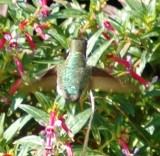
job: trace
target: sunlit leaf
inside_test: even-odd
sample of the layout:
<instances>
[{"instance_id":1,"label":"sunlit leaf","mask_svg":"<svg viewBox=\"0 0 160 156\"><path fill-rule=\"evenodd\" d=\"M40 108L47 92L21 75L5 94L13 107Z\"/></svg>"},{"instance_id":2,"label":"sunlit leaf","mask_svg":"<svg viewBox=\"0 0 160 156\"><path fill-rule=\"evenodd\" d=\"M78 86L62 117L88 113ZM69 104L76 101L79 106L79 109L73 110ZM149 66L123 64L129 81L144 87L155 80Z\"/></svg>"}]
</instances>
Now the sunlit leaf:
<instances>
[{"instance_id":1,"label":"sunlit leaf","mask_svg":"<svg viewBox=\"0 0 160 156\"><path fill-rule=\"evenodd\" d=\"M3 136L4 138L6 143L8 143L10 140L11 142L11 140L18 132L20 130L24 127L22 126L26 126L25 125L31 118L31 116L29 115L25 116L24 116L18 119L12 124L7 128L7 131L6 129Z\"/></svg>"},{"instance_id":2,"label":"sunlit leaf","mask_svg":"<svg viewBox=\"0 0 160 156\"><path fill-rule=\"evenodd\" d=\"M70 117L68 121L67 119L67 124L72 132L74 134L75 134L81 130L84 125L85 125L89 118L91 114L91 110L89 109L86 110L78 114L73 117Z\"/></svg>"},{"instance_id":3,"label":"sunlit leaf","mask_svg":"<svg viewBox=\"0 0 160 156\"><path fill-rule=\"evenodd\" d=\"M48 121L49 115L45 112L32 106L28 105L21 104L19 107L20 108L30 115L38 122L42 122L43 121L45 123L49 122Z\"/></svg>"}]
</instances>

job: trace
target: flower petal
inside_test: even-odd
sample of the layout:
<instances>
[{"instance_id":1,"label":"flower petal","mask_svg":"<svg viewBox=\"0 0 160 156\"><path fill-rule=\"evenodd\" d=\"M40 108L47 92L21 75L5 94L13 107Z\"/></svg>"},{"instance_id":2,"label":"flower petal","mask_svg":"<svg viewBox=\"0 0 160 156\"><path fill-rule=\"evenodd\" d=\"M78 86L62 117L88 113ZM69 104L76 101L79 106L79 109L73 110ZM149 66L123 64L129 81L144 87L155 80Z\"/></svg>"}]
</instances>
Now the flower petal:
<instances>
[{"instance_id":1,"label":"flower petal","mask_svg":"<svg viewBox=\"0 0 160 156\"><path fill-rule=\"evenodd\" d=\"M60 116L58 119L61 121L61 125L64 130L68 135L69 137L73 138L73 134L72 133L65 123L65 121L63 117L64 116Z\"/></svg>"},{"instance_id":2,"label":"flower petal","mask_svg":"<svg viewBox=\"0 0 160 156\"><path fill-rule=\"evenodd\" d=\"M26 33L25 32L25 36L29 45L31 48L31 49L35 50L33 49L36 49L36 46L30 34Z\"/></svg>"},{"instance_id":3,"label":"flower petal","mask_svg":"<svg viewBox=\"0 0 160 156\"><path fill-rule=\"evenodd\" d=\"M24 21L23 21L19 24L19 28L23 30L26 26L28 23L28 21L26 20Z\"/></svg>"},{"instance_id":4,"label":"flower petal","mask_svg":"<svg viewBox=\"0 0 160 156\"><path fill-rule=\"evenodd\" d=\"M3 37L0 41L0 50L3 48L5 43L6 43L6 39Z\"/></svg>"},{"instance_id":5,"label":"flower petal","mask_svg":"<svg viewBox=\"0 0 160 156\"><path fill-rule=\"evenodd\" d=\"M20 78L16 80L12 85L9 91L10 96L11 95L15 95L14 94L18 89L20 85L23 81L23 80L24 79Z\"/></svg>"},{"instance_id":6,"label":"flower petal","mask_svg":"<svg viewBox=\"0 0 160 156\"><path fill-rule=\"evenodd\" d=\"M14 56L14 61L18 70L19 74L22 76L24 75L24 71L23 66L21 61L18 57Z\"/></svg>"},{"instance_id":7,"label":"flower petal","mask_svg":"<svg viewBox=\"0 0 160 156\"><path fill-rule=\"evenodd\" d=\"M108 30L114 32L115 32L115 30L110 23L109 20L105 20L104 22L104 26L107 32Z\"/></svg>"},{"instance_id":8,"label":"flower petal","mask_svg":"<svg viewBox=\"0 0 160 156\"><path fill-rule=\"evenodd\" d=\"M73 150L71 144L68 142L65 143L67 156L73 156Z\"/></svg>"},{"instance_id":9,"label":"flower petal","mask_svg":"<svg viewBox=\"0 0 160 156\"><path fill-rule=\"evenodd\" d=\"M54 126L56 118L57 113L55 109L54 111L50 113L50 120L49 118L50 122L49 120L49 126Z\"/></svg>"},{"instance_id":10,"label":"flower petal","mask_svg":"<svg viewBox=\"0 0 160 156\"><path fill-rule=\"evenodd\" d=\"M111 54L112 55L107 55L107 57L112 59L113 61L123 65L127 68L130 68L131 66L130 61L128 61L125 59L120 58L115 56Z\"/></svg>"},{"instance_id":11,"label":"flower petal","mask_svg":"<svg viewBox=\"0 0 160 156\"><path fill-rule=\"evenodd\" d=\"M136 73L131 69L130 68L129 73L134 79L135 79L146 86L147 88L149 86L149 82L148 82L142 77Z\"/></svg>"},{"instance_id":12,"label":"flower petal","mask_svg":"<svg viewBox=\"0 0 160 156\"><path fill-rule=\"evenodd\" d=\"M121 146L125 152L125 155L127 152L127 155L125 156L129 156L130 152L128 147L125 141L122 137L118 137L118 140Z\"/></svg>"}]
</instances>

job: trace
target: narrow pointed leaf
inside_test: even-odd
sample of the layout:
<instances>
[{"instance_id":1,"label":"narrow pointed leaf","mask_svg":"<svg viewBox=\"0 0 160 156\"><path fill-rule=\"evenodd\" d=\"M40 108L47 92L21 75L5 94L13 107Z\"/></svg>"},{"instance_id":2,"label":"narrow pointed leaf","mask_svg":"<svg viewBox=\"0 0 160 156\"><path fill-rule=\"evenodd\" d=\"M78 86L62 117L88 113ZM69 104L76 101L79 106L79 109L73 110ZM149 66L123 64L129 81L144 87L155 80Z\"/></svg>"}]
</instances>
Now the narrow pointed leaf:
<instances>
[{"instance_id":1,"label":"narrow pointed leaf","mask_svg":"<svg viewBox=\"0 0 160 156\"><path fill-rule=\"evenodd\" d=\"M89 109L86 110L73 117L69 118L69 120L67 122L68 127L69 127L73 134L75 134L79 132L86 123L88 120L91 114L91 110Z\"/></svg>"},{"instance_id":2,"label":"narrow pointed leaf","mask_svg":"<svg viewBox=\"0 0 160 156\"><path fill-rule=\"evenodd\" d=\"M24 116L18 119L5 131L3 136L7 144L11 139L12 139L21 128L23 128L23 127L31 118L31 116L29 115L25 115L27 116Z\"/></svg>"},{"instance_id":3,"label":"narrow pointed leaf","mask_svg":"<svg viewBox=\"0 0 160 156\"><path fill-rule=\"evenodd\" d=\"M25 112L29 114L38 122L42 121L46 123L48 122L49 115L45 112L32 106L26 105L23 104L22 106L22 104L18 107L20 108L25 111Z\"/></svg>"},{"instance_id":4,"label":"narrow pointed leaf","mask_svg":"<svg viewBox=\"0 0 160 156\"><path fill-rule=\"evenodd\" d=\"M87 64L92 66L96 66L97 63L100 58L104 52L106 49L107 51L107 49L111 44L113 40L112 38L110 41L103 44L98 48L97 48L93 54L91 55L87 61Z\"/></svg>"}]
</instances>

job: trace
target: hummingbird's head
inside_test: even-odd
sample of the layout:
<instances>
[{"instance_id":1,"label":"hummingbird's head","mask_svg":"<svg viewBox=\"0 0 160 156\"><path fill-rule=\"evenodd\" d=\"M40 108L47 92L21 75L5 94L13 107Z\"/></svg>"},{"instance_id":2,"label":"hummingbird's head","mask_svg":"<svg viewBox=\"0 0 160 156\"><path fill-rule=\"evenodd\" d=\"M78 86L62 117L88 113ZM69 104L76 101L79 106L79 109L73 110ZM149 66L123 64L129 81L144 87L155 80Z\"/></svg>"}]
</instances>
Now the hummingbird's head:
<instances>
[{"instance_id":1,"label":"hummingbird's head","mask_svg":"<svg viewBox=\"0 0 160 156\"><path fill-rule=\"evenodd\" d=\"M67 96L67 99L72 102L78 102L81 94L71 94Z\"/></svg>"},{"instance_id":2,"label":"hummingbird's head","mask_svg":"<svg viewBox=\"0 0 160 156\"><path fill-rule=\"evenodd\" d=\"M75 91L75 93L72 89L72 93L70 92L69 94L69 91L63 88L63 90L60 85L57 84L57 91L59 95L72 102L76 102L79 101L82 91L82 90Z\"/></svg>"},{"instance_id":3,"label":"hummingbird's head","mask_svg":"<svg viewBox=\"0 0 160 156\"><path fill-rule=\"evenodd\" d=\"M80 52L85 54L87 46L87 40L83 38L77 37L76 38L72 38L71 40L70 47L70 51L73 52Z\"/></svg>"}]
</instances>

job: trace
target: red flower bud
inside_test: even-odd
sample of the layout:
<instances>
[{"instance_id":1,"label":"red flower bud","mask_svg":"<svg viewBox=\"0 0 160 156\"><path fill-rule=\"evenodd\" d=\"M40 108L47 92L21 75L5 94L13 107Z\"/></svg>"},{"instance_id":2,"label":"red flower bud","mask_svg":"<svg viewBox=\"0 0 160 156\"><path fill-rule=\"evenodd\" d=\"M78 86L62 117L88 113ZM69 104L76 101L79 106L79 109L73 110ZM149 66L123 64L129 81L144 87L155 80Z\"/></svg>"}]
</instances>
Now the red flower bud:
<instances>
[{"instance_id":1,"label":"red flower bud","mask_svg":"<svg viewBox=\"0 0 160 156\"><path fill-rule=\"evenodd\" d=\"M31 48L31 49L35 50L33 49L36 49L36 46L30 34L26 33L25 32L25 36L29 45Z\"/></svg>"}]
</instances>

